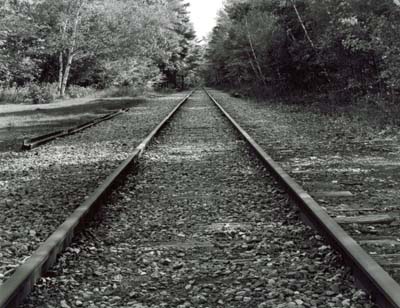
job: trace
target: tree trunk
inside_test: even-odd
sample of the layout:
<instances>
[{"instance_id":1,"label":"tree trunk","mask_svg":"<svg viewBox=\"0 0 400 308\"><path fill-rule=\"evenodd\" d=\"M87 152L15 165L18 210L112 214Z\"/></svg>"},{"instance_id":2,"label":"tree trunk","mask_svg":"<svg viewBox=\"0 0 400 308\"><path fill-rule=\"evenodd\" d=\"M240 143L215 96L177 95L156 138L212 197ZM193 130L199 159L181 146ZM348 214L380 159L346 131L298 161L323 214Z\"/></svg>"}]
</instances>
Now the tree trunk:
<instances>
[{"instance_id":1,"label":"tree trunk","mask_svg":"<svg viewBox=\"0 0 400 308\"><path fill-rule=\"evenodd\" d=\"M265 80L265 77L262 71L257 55L256 55L252 39L249 31L247 18L247 16L245 20L246 24L246 28L248 40L251 50L251 52L259 74L259 78L260 80L263 84L266 89L267 89L267 84Z\"/></svg>"},{"instance_id":2,"label":"tree trunk","mask_svg":"<svg viewBox=\"0 0 400 308\"><path fill-rule=\"evenodd\" d=\"M316 48L312 40L311 39L300 14L294 1L292 0L291 1L292 5L299 21L303 29L305 35L308 41L314 50L316 50Z\"/></svg>"},{"instance_id":3,"label":"tree trunk","mask_svg":"<svg viewBox=\"0 0 400 308\"><path fill-rule=\"evenodd\" d=\"M249 64L250 64L255 75L257 79L261 80L261 76L260 78L259 73L255 67L253 63L253 61L250 54L248 52L249 58Z\"/></svg>"},{"instance_id":4,"label":"tree trunk","mask_svg":"<svg viewBox=\"0 0 400 308\"><path fill-rule=\"evenodd\" d=\"M63 61L63 53L64 52L60 51L59 56L59 70L58 81L58 85L57 90L60 96L61 96L62 83L63 79L64 68Z\"/></svg>"},{"instance_id":5,"label":"tree trunk","mask_svg":"<svg viewBox=\"0 0 400 308\"><path fill-rule=\"evenodd\" d=\"M66 67L63 75L61 87L60 94L61 97L64 97L66 88L67 86L69 75L72 63L73 58L73 54L71 50L68 50Z\"/></svg>"},{"instance_id":6,"label":"tree trunk","mask_svg":"<svg viewBox=\"0 0 400 308\"><path fill-rule=\"evenodd\" d=\"M292 6L295 12L299 22L303 30L307 40L313 49L317 57L321 64L322 68L323 71L327 79L328 83L331 83L331 79L330 79L328 71L326 69L324 61L321 58L319 53L306 28L303 20L300 14L294 1L295 0L291 0Z\"/></svg>"},{"instance_id":7,"label":"tree trunk","mask_svg":"<svg viewBox=\"0 0 400 308\"><path fill-rule=\"evenodd\" d=\"M67 86L68 80L74 54L74 52L76 48L76 42L80 20L80 16L81 10L84 4L84 1L81 1L79 8L77 10L73 20L73 25L70 44L69 43L69 47L67 50L67 57L66 62L65 69L63 73L60 90L60 95L62 98L65 94L65 91ZM67 28L64 28L64 32L65 30Z\"/></svg>"},{"instance_id":8,"label":"tree trunk","mask_svg":"<svg viewBox=\"0 0 400 308\"><path fill-rule=\"evenodd\" d=\"M59 53L59 68L58 81L58 85L57 90L60 97L62 93L62 85L64 70L64 50L60 50ZM60 27L60 36L61 42L63 42L65 38L68 23L65 20L62 25Z\"/></svg>"},{"instance_id":9,"label":"tree trunk","mask_svg":"<svg viewBox=\"0 0 400 308\"><path fill-rule=\"evenodd\" d=\"M175 89L177 88L177 72L175 71L173 71L171 78L172 76L172 82Z\"/></svg>"}]
</instances>

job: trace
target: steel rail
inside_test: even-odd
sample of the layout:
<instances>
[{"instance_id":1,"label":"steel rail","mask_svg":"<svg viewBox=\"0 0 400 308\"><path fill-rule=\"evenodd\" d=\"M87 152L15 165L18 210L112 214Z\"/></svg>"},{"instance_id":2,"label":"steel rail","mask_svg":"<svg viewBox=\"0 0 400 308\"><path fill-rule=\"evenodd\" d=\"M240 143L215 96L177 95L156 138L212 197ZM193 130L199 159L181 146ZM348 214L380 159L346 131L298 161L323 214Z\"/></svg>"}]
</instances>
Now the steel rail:
<instances>
[{"instance_id":1,"label":"steel rail","mask_svg":"<svg viewBox=\"0 0 400 308\"><path fill-rule=\"evenodd\" d=\"M74 127L49 133L28 139L23 140L22 150L30 150L44 144L56 139L74 134L84 130L98 124L102 122L113 118L127 111L129 109L122 109L120 110L111 112L105 115L79 125Z\"/></svg>"},{"instance_id":2,"label":"steel rail","mask_svg":"<svg viewBox=\"0 0 400 308\"><path fill-rule=\"evenodd\" d=\"M400 286L369 254L345 231L327 213L293 178L260 147L255 141L228 113L205 88L204 90L209 97L224 115L233 125L239 133L247 142L263 163L271 172L299 207L304 220L325 237L328 242L341 253L345 261L350 267L361 288L365 289L370 294L372 299L379 307L386 308L400 308Z\"/></svg>"},{"instance_id":3,"label":"steel rail","mask_svg":"<svg viewBox=\"0 0 400 308\"><path fill-rule=\"evenodd\" d=\"M128 171L132 169L137 163L143 152L152 140L170 120L178 110L189 98L194 92L193 90L182 100L177 105L151 132L136 148L131 155L116 168L100 185L56 230L32 255L27 261L17 268L15 272L0 287L0 308L6 308L17 307L24 299L29 294L37 280L55 263L58 255L71 243L74 236L84 226L86 222L99 206L104 203L115 186L123 180Z\"/></svg>"}]
</instances>

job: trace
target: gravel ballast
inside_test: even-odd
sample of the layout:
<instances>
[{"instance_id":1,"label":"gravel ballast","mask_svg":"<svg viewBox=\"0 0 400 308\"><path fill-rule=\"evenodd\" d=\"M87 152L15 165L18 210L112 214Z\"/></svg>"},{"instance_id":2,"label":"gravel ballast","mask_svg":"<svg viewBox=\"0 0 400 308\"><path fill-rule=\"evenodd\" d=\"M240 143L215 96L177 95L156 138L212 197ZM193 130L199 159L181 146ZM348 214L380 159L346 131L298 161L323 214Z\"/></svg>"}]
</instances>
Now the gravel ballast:
<instances>
[{"instance_id":1,"label":"gravel ballast","mask_svg":"<svg viewBox=\"0 0 400 308\"><path fill-rule=\"evenodd\" d=\"M335 114L326 114L311 106L280 104L275 101L258 102L250 100L234 98L221 91L212 90L212 94L276 161L320 203L332 217L342 221L348 217L354 217L361 223L350 223L342 224L343 228L361 244L396 281L400 283L400 246L396 243L400 237L400 209L398 205L400 201L400 165L398 160L400 152L400 135L397 127L388 126L384 129L376 127L365 119ZM379 223L362 223L362 217L377 217L384 214L388 219Z\"/></svg>"},{"instance_id":2,"label":"gravel ballast","mask_svg":"<svg viewBox=\"0 0 400 308\"><path fill-rule=\"evenodd\" d=\"M97 219L65 252L54 269L39 284L23 307L133 307L137 308L184 307L373 307L364 292L356 289L347 268L342 267L336 254L310 229L302 224L284 192L277 188L276 183L250 153L244 141L240 139L203 92L198 92L186 104L144 156L136 173L129 176L125 184L103 208Z\"/></svg>"},{"instance_id":3,"label":"gravel ballast","mask_svg":"<svg viewBox=\"0 0 400 308\"><path fill-rule=\"evenodd\" d=\"M27 259L30 255L58 226L99 184L123 160L130 154L141 141L172 109L187 93L180 93L166 97L143 101L133 106L130 111L105 122L99 124L81 133L57 140L28 152L0 152L0 284L11 275L15 268Z\"/></svg>"},{"instance_id":4,"label":"gravel ballast","mask_svg":"<svg viewBox=\"0 0 400 308\"><path fill-rule=\"evenodd\" d=\"M338 115L324 114L303 106L287 105L273 101L259 102L235 98L221 91L211 90L213 95L238 121L256 140L264 148L298 181L309 191L350 191L354 197L345 199L338 198L329 200L331 210L335 209L389 208L400 201L400 193L394 187L400 185L398 156L400 152L400 144L398 130L390 129L384 130L373 127L367 122Z\"/></svg>"}]
</instances>

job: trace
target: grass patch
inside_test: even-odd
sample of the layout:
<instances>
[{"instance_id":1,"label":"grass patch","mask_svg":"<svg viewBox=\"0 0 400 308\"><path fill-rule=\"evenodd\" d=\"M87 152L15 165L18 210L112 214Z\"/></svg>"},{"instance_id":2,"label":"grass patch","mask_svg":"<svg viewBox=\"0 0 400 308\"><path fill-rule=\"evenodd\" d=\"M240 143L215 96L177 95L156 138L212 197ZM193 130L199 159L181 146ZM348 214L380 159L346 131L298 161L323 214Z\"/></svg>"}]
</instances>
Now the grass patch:
<instances>
[{"instance_id":1,"label":"grass patch","mask_svg":"<svg viewBox=\"0 0 400 308\"><path fill-rule=\"evenodd\" d=\"M95 95L96 93L101 91L91 87L83 87L75 85L70 85L66 90L65 96L62 98L60 98L57 88L57 84L32 84L21 87L16 87L2 88L0 91L0 104L35 104L48 104L56 101L67 99L81 98Z\"/></svg>"},{"instance_id":2,"label":"grass patch","mask_svg":"<svg viewBox=\"0 0 400 308\"><path fill-rule=\"evenodd\" d=\"M303 112L309 112L319 116L324 116L348 121L354 124L385 130L389 127L400 127L400 117L397 116L400 112L400 96L397 100L377 94L369 94L362 96L358 95L351 98L341 99L336 98L332 99L327 95L292 95L284 97L270 97L250 95L246 96L239 92L230 90L229 93L232 97L252 100L259 104L266 104L284 106L290 107L286 111L290 113Z\"/></svg>"},{"instance_id":3,"label":"grass patch","mask_svg":"<svg viewBox=\"0 0 400 308\"><path fill-rule=\"evenodd\" d=\"M381 97L368 95L369 96L360 97L349 103L328 103L325 101L316 100L310 103L307 102L298 104L289 103L292 107L298 105L294 109L300 108L298 109L308 110L317 114L324 115L330 117L347 119L352 122L356 122L367 126L379 129L384 129L389 126L400 126L400 119L398 115L400 111L400 105L387 100Z\"/></svg>"},{"instance_id":4,"label":"grass patch","mask_svg":"<svg viewBox=\"0 0 400 308\"><path fill-rule=\"evenodd\" d=\"M65 96L63 98L59 97L57 90L57 84L33 84L23 87L16 87L0 89L0 105L5 105L12 104L16 105L20 104L31 105L48 104L53 102L57 103L72 99L89 98L120 98L125 97L133 98L147 93L159 95L166 95L176 92L176 90L170 89L147 90L143 87L133 86L128 86L114 87L102 90L90 87L83 87L75 85L70 85L66 90Z\"/></svg>"},{"instance_id":5,"label":"grass patch","mask_svg":"<svg viewBox=\"0 0 400 308\"><path fill-rule=\"evenodd\" d=\"M388 126L400 127L400 117L398 117L400 110L400 96L395 93L362 93L352 90L346 89L338 91L331 91L327 90L321 93L313 93L305 91L300 91L294 92L288 89L281 91L274 91L268 92L249 86L236 89L222 88L220 90L227 92L233 97L253 100L261 104L267 101L272 104L280 104L292 107L290 112L300 111L309 111L321 115L325 115L335 117L342 117L355 122L363 122L365 125L375 127L379 129L384 129Z\"/></svg>"}]
</instances>

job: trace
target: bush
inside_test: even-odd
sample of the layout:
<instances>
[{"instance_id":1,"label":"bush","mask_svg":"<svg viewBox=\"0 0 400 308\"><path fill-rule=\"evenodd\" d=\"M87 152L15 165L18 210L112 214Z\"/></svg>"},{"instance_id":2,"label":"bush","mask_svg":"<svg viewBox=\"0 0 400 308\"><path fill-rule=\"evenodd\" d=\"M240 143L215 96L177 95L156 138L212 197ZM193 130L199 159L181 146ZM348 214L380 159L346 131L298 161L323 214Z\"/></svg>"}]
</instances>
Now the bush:
<instances>
[{"instance_id":1,"label":"bush","mask_svg":"<svg viewBox=\"0 0 400 308\"><path fill-rule=\"evenodd\" d=\"M0 91L0 104L21 104L26 103L26 101L27 89L23 88L12 87L8 87L6 88L2 88Z\"/></svg>"},{"instance_id":2,"label":"bush","mask_svg":"<svg viewBox=\"0 0 400 308\"><path fill-rule=\"evenodd\" d=\"M78 98L87 96L93 94L96 90L96 89L89 87L83 87L75 85L70 85L67 89L66 94L71 98Z\"/></svg>"},{"instance_id":3,"label":"bush","mask_svg":"<svg viewBox=\"0 0 400 308\"><path fill-rule=\"evenodd\" d=\"M128 86L130 85L126 86L122 86L108 89L108 90L105 96L108 97L134 97L139 95L143 93L143 89L139 87L133 86Z\"/></svg>"},{"instance_id":4,"label":"bush","mask_svg":"<svg viewBox=\"0 0 400 308\"><path fill-rule=\"evenodd\" d=\"M0 89L0 104L42 104L51 103L57 95L57 84L33 84L27 85L28 86L18 87L14 86L10 87L5 87Z\"/></svg>"},{"instance_id":5,"label":"bush","mask_svg":"<svg viewBox=\"0 0 400 308\"><path fill-rule=\"evenodd\" d=\"M54 98L53 94L52 93L51 85L45 85L47 84L41 85L35 84L31 84L28 89L27 97L31 102L33 104L45 104L53 102Z\"/></svg>"}]
</instances>

